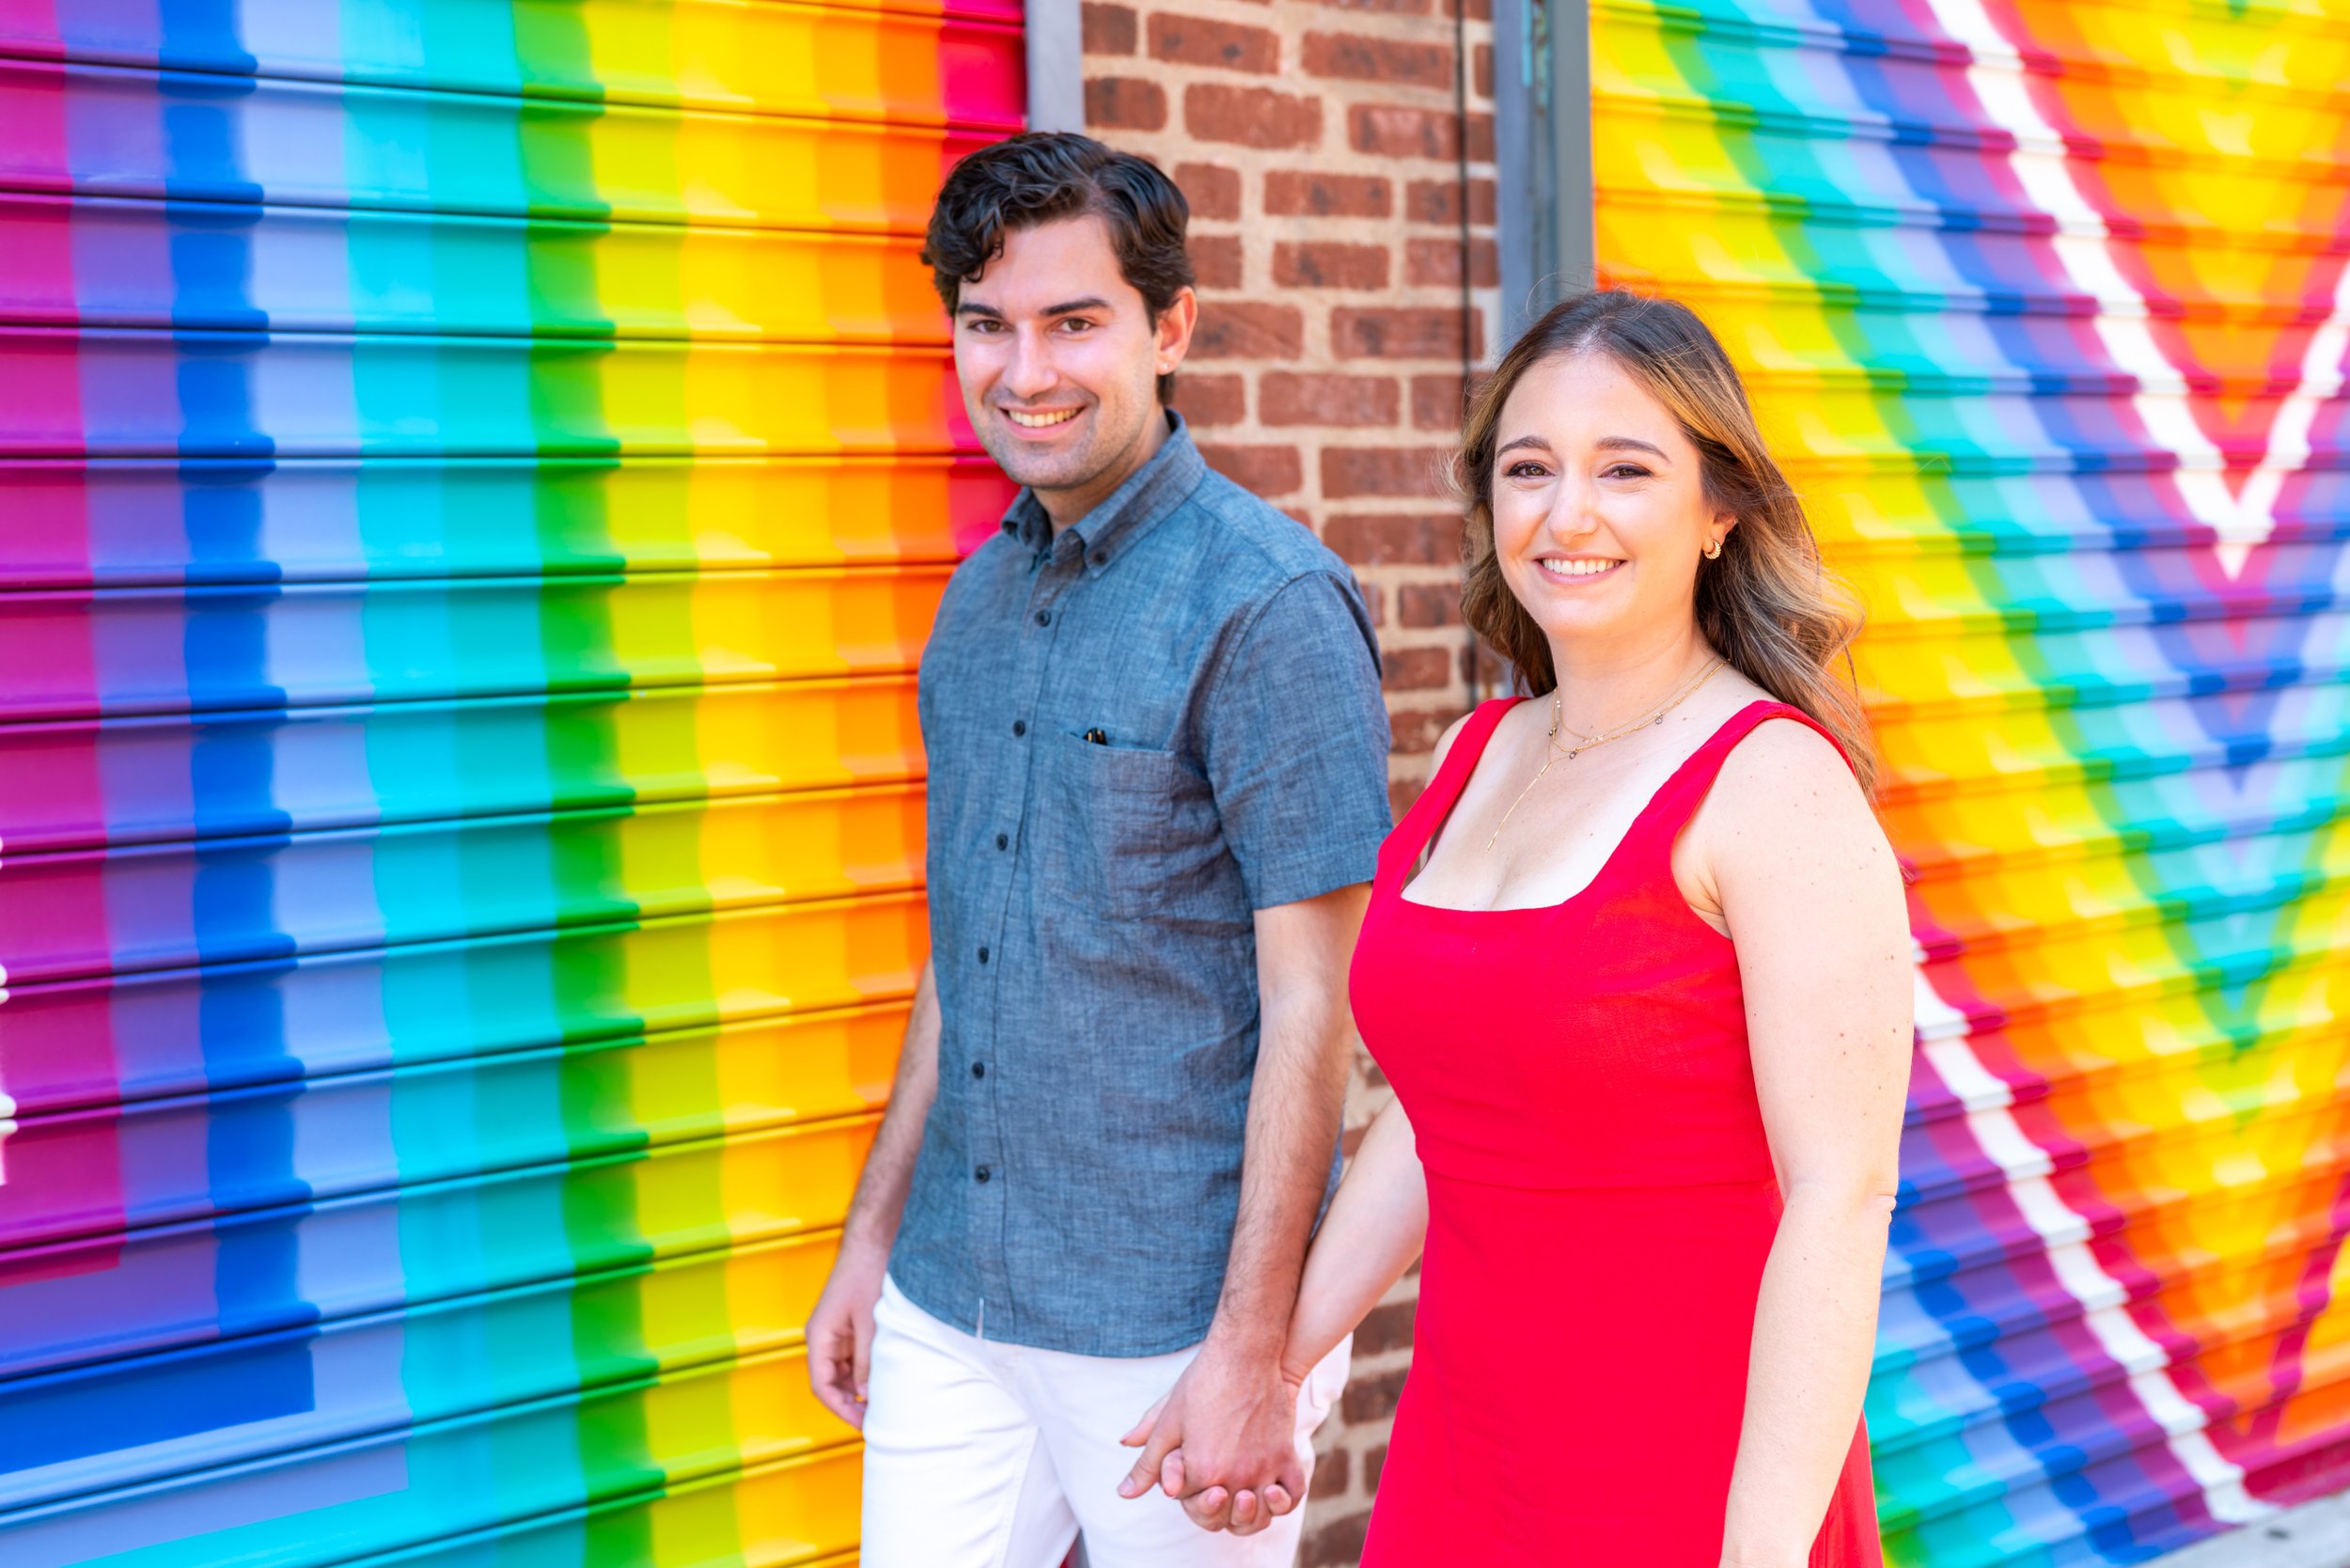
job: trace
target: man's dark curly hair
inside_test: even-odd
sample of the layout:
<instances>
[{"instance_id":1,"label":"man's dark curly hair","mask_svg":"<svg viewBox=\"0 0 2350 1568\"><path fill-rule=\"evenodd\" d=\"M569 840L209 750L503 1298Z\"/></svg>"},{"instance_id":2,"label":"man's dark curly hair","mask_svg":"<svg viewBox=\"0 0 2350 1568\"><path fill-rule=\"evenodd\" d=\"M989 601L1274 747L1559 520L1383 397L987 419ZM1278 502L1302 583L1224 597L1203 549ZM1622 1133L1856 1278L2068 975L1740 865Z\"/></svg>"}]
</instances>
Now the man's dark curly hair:
<instances>
[{"instance_id":1,"label":"man's dark curly hair","mask_svg":"<svg viewBox=\"0 0 2350 1568\"><path fill-rule=\"evenodd\" d=\"M977 279L1001 253L1007 232L1088 213L1103 219L1124 278L1141 295L1154 322L1195 278L1184 245L1189 206L1174 182L1149 161L1073 133L1027 133L987 146L959 161L941 187L928 228L921 260L932 270L936 290L950 314L958 307L960 286ZM1170 400L1175 379L1171 373L1157 379L1160 401Z\"/></svg>"}]
</instances>

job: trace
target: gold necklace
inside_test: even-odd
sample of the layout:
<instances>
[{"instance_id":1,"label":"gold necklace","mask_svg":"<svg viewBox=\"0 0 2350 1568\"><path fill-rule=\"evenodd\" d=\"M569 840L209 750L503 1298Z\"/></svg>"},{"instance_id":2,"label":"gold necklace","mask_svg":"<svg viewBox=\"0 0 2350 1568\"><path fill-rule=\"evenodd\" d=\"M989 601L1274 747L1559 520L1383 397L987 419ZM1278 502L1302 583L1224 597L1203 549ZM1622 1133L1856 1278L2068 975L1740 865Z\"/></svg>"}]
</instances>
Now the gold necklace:
<instances>
[{"instance_id":1,"label":"gold necklace","mask_svg":"<svg viewBox=\"0 0 2350 1568\"><path fill-rule=\"evenodd\" d=\"M1696 677L1656 709L1613 729L1590 736L1572 730L1578 738L1574 748L1561 748L1558 743L1562 713L1561 693L1554 688L1552 716L1546 743L1547 754L1542 767L1507 809L1483 849L1489 854L1511 815L1559 759L1573 760L1582 753L1663 723L1666 716L1704 685L1726 662L1717 656L1709 662Z\"/></svg>"}]
</instances>

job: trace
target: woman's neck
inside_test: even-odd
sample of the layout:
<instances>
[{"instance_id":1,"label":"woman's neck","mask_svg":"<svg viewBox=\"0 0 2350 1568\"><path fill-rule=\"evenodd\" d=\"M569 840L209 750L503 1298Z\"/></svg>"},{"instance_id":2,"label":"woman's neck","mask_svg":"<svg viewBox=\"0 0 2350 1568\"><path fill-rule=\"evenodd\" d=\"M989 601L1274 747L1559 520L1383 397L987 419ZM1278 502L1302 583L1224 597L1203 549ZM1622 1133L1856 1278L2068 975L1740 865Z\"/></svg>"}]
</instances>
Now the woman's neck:
<instances>
[{"instance_id":1,"label":"woman's neck","mask_svg":"<svg viewBox=\"0 0 2350 1568\"><path fill-rule=\"evenodd\" d=\"M1565 729L1590 735L1637 719L1668 700L1716 655L1693 623L1668 637L1643 639L1636 644L1598 648L1551 641L1553 666L1559 680L1559 717Z\"/></svg>"}]
</instances>

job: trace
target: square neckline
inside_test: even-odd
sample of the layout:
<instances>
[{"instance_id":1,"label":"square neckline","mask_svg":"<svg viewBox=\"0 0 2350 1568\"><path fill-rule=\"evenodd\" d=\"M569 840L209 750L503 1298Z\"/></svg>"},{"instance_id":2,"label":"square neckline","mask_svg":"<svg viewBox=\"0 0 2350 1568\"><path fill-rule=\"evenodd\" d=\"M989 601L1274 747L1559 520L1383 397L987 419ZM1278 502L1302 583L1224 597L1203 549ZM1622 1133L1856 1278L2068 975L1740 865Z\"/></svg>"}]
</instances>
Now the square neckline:
<instances>
[{"instance_id":1,"label":"square neckline","mask_svg":"<svg viewBox=\"0 0 2350 1568\"><path fill-rule=\"evenodd\" d=\"M1394 885L1390 895L1400 903L1439 915L1485 916L1558 913L1581 901L1606 881L1652 813L1726 732L1758 708L1783 709L1788 705L1765 696L1752 700L1724 719L1652 792L1586 885L1562 899L1540 905L1513 905L1475 908L1430 903L1408 897L1408 889L1426 870L1425 865ZM1414 860L1425 855L1453 816L1501 721L1530 697L1505 698L1507 704L1485 729L1439 813L1414 849ZM1709 923L1704 929L1720 935ZM1448 755L1448 771L1454 759Z\"/></svg>"}]
</instances>

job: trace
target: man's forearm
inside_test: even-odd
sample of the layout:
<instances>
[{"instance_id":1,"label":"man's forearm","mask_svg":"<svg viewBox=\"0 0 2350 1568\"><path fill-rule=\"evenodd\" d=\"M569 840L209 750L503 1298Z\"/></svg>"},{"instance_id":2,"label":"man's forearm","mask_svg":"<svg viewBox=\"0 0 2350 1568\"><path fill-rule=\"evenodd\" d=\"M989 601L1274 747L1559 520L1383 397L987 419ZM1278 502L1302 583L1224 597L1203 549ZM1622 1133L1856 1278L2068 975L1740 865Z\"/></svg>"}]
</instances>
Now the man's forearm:
<instances>
[{"instance_id":1,"label":"man's forearm","mask_svg":"<svg viewBox=\"0 0 2350 1568\"><path fill-rule=\"evenodd\" d=\"M915 996L887 1106L867 1159L843 1228L843 1247L876 1247L885 1253L893 1243L902 1215L929 1111L936 1093L941 1021L932 967L926 963Z\"/></svg>"},{"instance_id":2,"label":"man's forearm","mask_svg":"<svg viewBox=\"0 0 2350 1568\"><path fill-rule=\"evenodd\" d=\"M1213 1336L1236 1351L1277 1358L1285 1341L1311 1230L1327 1185L1330 1156L1342 1119L1351 1035L1342 1008L1321 1007L1301 1017L1266 1021L1247 1120L1241 1199Z\"/></svg>"}]
</instances>

